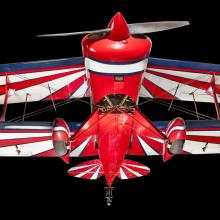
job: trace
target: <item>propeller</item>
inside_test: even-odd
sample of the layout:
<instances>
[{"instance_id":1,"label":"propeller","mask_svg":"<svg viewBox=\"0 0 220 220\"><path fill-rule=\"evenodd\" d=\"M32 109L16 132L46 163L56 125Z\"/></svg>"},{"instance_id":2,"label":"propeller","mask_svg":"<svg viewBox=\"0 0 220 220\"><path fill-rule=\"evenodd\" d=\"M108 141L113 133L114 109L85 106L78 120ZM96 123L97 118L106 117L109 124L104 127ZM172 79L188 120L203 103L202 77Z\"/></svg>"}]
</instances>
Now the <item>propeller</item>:
<instances>
[{"instance_id":1,"label":"propeller","mask_svg":"<svg viewBox=\"0 0 220 220\"><path fill-rule=\"evenodd\" d=\"M189 25L190 23L187 21L162 21L160 22L150 22L138 23L128 24L128 27L131 34L140 34L158 32L173 29L178 28ZM107 28L103 29L87 31L73 32L65 33L61 33L49 34L37 35L37 37L59 37L78 35L95 33L110 32L110 28Z\"/></svg>"}]
</instances>

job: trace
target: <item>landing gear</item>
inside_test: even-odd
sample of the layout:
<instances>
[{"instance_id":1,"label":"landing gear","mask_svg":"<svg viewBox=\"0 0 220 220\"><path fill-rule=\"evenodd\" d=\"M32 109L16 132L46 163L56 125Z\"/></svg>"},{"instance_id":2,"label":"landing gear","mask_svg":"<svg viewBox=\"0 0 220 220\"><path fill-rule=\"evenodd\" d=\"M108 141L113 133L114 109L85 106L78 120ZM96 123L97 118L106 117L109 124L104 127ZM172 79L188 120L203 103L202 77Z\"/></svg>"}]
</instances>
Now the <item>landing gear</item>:
<instances>
[{"instance_id":1,"label":"landing gear","mask_svg":"<svg viewBox=\"0 0 220 220\"><path fill-rule=\"evenodd\" d=\"M106 193L106 195L107 205L110 206L112 202L113 196L113 192L112 194L113 190L113 187L107 186L109 187L105 187Z\"/></svg>"}]
</instances>

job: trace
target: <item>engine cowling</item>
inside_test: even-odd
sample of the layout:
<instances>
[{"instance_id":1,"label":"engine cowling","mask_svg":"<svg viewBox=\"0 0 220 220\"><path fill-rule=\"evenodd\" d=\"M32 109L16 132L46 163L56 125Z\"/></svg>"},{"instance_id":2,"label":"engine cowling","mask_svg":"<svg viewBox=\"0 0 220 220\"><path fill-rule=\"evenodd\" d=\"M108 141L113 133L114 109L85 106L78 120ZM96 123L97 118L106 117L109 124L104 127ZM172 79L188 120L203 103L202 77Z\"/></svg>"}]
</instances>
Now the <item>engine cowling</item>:
<instances>
[{"instance_id":1,"label":"engine cowling","mask_svg":"<svg viewBox=\"0 0 220 220\"><path fill-rule=\"evenodd\" d=\"M69 159L70 141L70 132L69 128L67 124L63 119L59 118L55 119L53 126L52 138L54 150L57 156L61 157L66 163L69 163Z\"/></svg>"},{"instance_id":2,"label":"engine cowling","mask_svg":"<svg viewBox=\"0 0 220 220\"><path fill-rule=\"evenodd\" d=\"M167 138L167 139L164 144L163 161L165 162L171 158L176 154L180 154L182 152L186 137L186 129L185 122L182 118L178 117L170 122L167 127L165 134Z\"/></svg>"}]
</instances>

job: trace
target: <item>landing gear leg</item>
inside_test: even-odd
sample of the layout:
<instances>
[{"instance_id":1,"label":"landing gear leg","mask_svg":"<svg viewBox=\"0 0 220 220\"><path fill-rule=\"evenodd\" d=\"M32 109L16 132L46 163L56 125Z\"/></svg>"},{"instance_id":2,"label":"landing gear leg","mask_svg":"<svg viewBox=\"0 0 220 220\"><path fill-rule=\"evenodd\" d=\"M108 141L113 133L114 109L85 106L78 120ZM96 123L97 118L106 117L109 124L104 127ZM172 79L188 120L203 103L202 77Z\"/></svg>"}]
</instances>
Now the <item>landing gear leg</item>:
<instances>
[{"instance_id":1,"label":"landing gear leg","mask_svg":"<svg viewBox=\"0 0 220 220\"><path fill-rule=\"evenodd\" d=\"M109 187L105 187L106 193L106 195L107 205L110 206L112 202L113 196L113 192L112 194L113 190L113 187L107 186Z\"/></svg>"}]
</instances>

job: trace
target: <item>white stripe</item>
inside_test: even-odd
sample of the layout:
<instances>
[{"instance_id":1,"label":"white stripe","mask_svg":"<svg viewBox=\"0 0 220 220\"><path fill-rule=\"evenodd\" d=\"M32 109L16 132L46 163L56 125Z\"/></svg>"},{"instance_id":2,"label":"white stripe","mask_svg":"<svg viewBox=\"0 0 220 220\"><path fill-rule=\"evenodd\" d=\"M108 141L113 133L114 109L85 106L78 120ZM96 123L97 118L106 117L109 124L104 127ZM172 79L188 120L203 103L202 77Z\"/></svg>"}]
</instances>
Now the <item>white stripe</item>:
<instances>
[{"instance_id":1,"label":"white stripe","mask_svg":"<svg viewBox=\"0 0 220 220\"><path fill-rule=\"evenodd\" d=\"M123 179L128 179L128 178L124 172L122 168L120 168L120 178Z\"/></svg>"},{"instance_id":2,"label":"white stripe","mask_svg":"<svg viewBox=\"0 0 220 220\"><path fill-rule=\"evenodd\" d=\"M22 82L28 80L42 78L40 77L54 76L61 73L65 73L73 71L84 68L82 67L80 68L73 68L67 69L53 70L37 72L25 73L20 74L16 74L8 75L10 82L11 83ZM5 76L0 76L0 85L5 85Z\"/></svg>"},{"instance_id":3,"label":"white stripe","mask_svg":"<svg viewBox=\"0 0 220 220\"><path fill-rule=\"evenodd\" d=\"M51 133L0 133L0 140L10 140L23 138L27 138L42 137L51 136Z\"/></svg>"},{"instance_id":4,"label":"white stripe","mask_svg":"<svg viewBox=\"0 0 220 220\"><path fill-rule=\"evenodd\" d=\"M82 177L88 173L91 173L89 172L96 168L98 167L96 166L97 167L92 167L92 168L83 172L76 175L75 177L79 178Z\"/></svg>"},{"instance_id":5,"label":"white stripe","mask_svg":"<svg viewBox=\"0 0 220 220\"><path fill-rule=\"evenodd\" d=\"M99 174L100 168L101 170L101 164L96 171L92 176L90 179L93 180L97 179Z\"/></svg>"},{"instance_id":6,"label":"white stripe","mask_svg":"<svg viewBox=\"0 0 220 220\"><path fill-rule=\"evenodd\" d=\"M173 95L175 94L175 91L178 85L178 83L165 78L160 77L149 73L148 74L146 77L148 80L157 86L166 91L170 94ZM161 94L157 94L159 95L163 94L162 92ZM165 92L164 93L165 95Z\"/></svg>"},{"instance_id":7,"label":"white stripe","mask_svg":"<svg viewBox=\"0 0 220 220\"><path fill-rule=\"evenodd\" d=\"M69 169L68 172L69 172L81 169L88 167L94 166L93 167L97 165L98 164L87 164L85 165L79 166L77 165Z\"/></svg>"},{"instance_id":8,"label":"white stripe","mask_svg":"<svg viewBox=\"0 0 220 220\"><path fill-rule=\"evenodd\" d=\"M21 151L19 155L16 151L16 147L15 146L1 147L0 150L0 156L14 156L19 157L19 156L23 157L24 156L28 157L45 152L45 151L49 151L49 150L53 149L53 145L51 140L47 140L49 141L44 141L32 143L24 144L17 145L18 149Z\"/></svg>"},{"instance_id":9,"label":"white stripe","mask_svg":"<svg viewBox=\"0 0 220 220\"><path fill-rule=\"evenodd\" d=\"M4 129L22 129L20 130L26 129L41 130L41 129L43 130L47 130L52 129L52 126L36 126L38 125L31 126L17 125L5 125Z\"/></svg>"},{"instance_id":10,"label":"white stripe","mask_svg":"<svg viewBox=\"0 0 220 220\"><path fill-rule=\"evenodd\" d=\"M132 170L129 168L123 165L122 164L123 167L136 176L139 177L143 176L143 175L133 170Z\"/></svg>"},{"instance_id":11,"label":"white stripe","mask_svg":"<svg viewBox=\"0 0 220 220\"><path fill-rule=\"evenodd\" d=\"M164 143L164 140L163 139L155 138L147 136L146 137L148 138L162 144ZM164 132L163 131L163 133L164 133Z\"/></svg>"},{"instance_id":12,"label":"white stripe","mask_svg":"<svg viewBox=\"0 0 220 220\"><path fill-rule=\"evenodd\" d=\"M214 137L219 137L220 135L220 131L215 131L209 130L211 131L187 131L187 135L203 136Z\"/></svg>"},{"instance_id":13,"label":"white stripe","mask_svg":"<svg viewBox=\"0 0 220 220\"><path fill-rule=\"evenodd\" d=\"M167 135L168 138L169 136L173 131L178 130L185 130L185 127L183 126L176 126L172 128L171 128Z\"/></svg>"},{"instance_id":14,"label":"white stripe","mask_svg":"<svg viewBox=\"0 0 220 220\"><path fill-rule=\"evenodd\" d=\"M123 163L123 165L129 166L142 169L147 170L149 171L150 169L146 166L142 165L138 165L132 164Z\"/></svg>"},{"instance_id":15,"label":"white stripe","mask_svg":"<svg viewBox=\"0 0 220 220\"><path fill-rule=\"evenodd\" d=\"M141 145L143 149L147 155L159 155L156 151L149 146L139 135L137 135L138 139L139 140Z\"/></svg>"},{"instance_id":16,"label":"white stripe","mask_svg":"<svg viewBox=\"0 0 220 220\"><path fill-rule=\"evenodd\" d=\"M175 119L173 120L169 123L167 127L167 132L173 124L173 123L177 121Z\"/></svg>"},{"instance_id":17,"label":"white stripe","mask_svg":"<svg viewBox=\"0 0 220 220\"><path fill-rule=\"evenodd\" d=\"M86 92L88 88L88 86L87 81L83 81L85 82L72 94L70 98L80 98L84 97Z\"/></svg>"},{"instance_id":18,"label":"white stripe","mask_svg":"<svg viewBox=\"0 0 220 220\"><path fill-rule=\"evenodd\" d=\"M53 128L53 131L65 131L68 135L69 131L62 126L57 126Z\"/></svg>"},{"instance_id":19,"label":"white stripe","mask_svg":"<svg viewBox=\"0 0 220 220\"><path fill-rule=\"evenodd\" d=\"M153 97L143 85L141 85L141 87L139 95L142 97L148 97L153 98Z\"/></svg>"},{"instance_id":20,"label":"white stripe","mask_svg":"<svg viewBox=\"0 0 220 220\"><path fill-rule=\"evenodd\" d=\"M154 68L148 68L146 69L162 73L173 76L177 76L182 78L183 77L190 80L189 81L189 82L192 80L190 79L199 81L204 82L210 82L212 75L210 74L199 73L193 72L178 71L174 70L170 70Z\"/></svg>"},{"instance_id":21,"label":"white stripe","mask_svg":"<svg viewBox=\"0 0 220 220\"><path fill-rule=\"evenodd\" d=\"M186 152L188 152L192 154L220 154L220 145L218 144L216 144L208 143L207 147L205 142L200 142L196 141L186 140L185 144L184 145L183 150ZM206 147L205 151L202 149L205 147L206 145Z\"/></svg>"},{"instance_id":22,"label":"white stripe","mask_svg":"<svg viewBox=\"0 0 220 220\"><path fill-rule=\"evenodd\" d=\"M91 59L87 58L85 58L85 64L88 69L95 72L105 73L109 73L126 74L135 72L139 72L145 70L147 65L147 59L134 63L128 64L107 64L95 61Z\"/></svg>"},{"instance_id":23,"label":"white stripe","mask_svg":"<svg viewBox=\"0 0 220 220\"><path fill-rule=\"evenodd\" d=\"M70 154L71 157L76 157L80 156L80 155L84 150L87 145L92 137L93 136L89 136L84 142L73 150Z\"/></svg>"}]
</instances>

